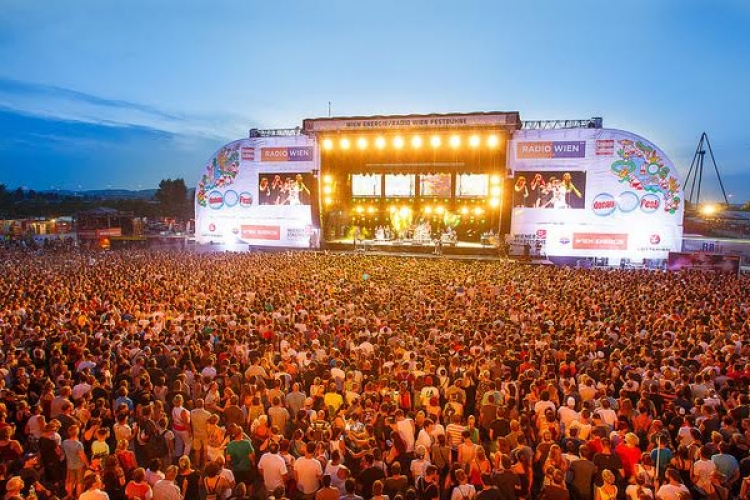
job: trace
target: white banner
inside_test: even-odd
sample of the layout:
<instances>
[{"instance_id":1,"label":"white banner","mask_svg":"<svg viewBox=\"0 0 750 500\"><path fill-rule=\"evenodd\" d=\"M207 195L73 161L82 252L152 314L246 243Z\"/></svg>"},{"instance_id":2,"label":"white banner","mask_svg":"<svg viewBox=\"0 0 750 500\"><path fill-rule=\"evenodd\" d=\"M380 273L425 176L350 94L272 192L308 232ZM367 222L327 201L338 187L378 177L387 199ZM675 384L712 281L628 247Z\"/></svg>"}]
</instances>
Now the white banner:
<instances>
[{"instance_id":1,"label":"white banner","mask_svg":"<svg viewBox=\"0 0 750 500\"><path fill-rule=\"evenodd\" d=\"M317 155L313 139L304 136L242 139L225 145L208 162L196 188L195 206L196 214L196 239L198 243L231 244L244 244L260 246L309 248L317 230L312 224L312 208L317 205L317 180L313 174L317 164Z\"/></svg>"},{"instance_id":2,"label":"white banner","mask_svg":"<svg viewBox=\"0 0 750 500\"><path fill-rule=\"evenodd\" d=\"M342 131L387 130L439 128L483 126L492 127L502 126L514 128L521 125L518 112L501 112L499 113L457 114L447 115L420 115L384 116L341 118L333 118L307 119L303 121L303 130L310 132Z\"/></svg>"},{"instance_id":3,"label":"white banner","mask_svg":"<svg viewBox=\"0 0 750 500\"><path fill-rule=\"evenodd\" d=\"M511 230L511 244L528 244L549 256L570 257L608 257L612 259L666 259L670 251L679 251L681 247L684 202L682 183L672 163L661 150L645 139L627 132L604 129L570 129L542 131L518 131L509 145L509 164L514 176L513 208Z\"/></svg>"}]
</instances>

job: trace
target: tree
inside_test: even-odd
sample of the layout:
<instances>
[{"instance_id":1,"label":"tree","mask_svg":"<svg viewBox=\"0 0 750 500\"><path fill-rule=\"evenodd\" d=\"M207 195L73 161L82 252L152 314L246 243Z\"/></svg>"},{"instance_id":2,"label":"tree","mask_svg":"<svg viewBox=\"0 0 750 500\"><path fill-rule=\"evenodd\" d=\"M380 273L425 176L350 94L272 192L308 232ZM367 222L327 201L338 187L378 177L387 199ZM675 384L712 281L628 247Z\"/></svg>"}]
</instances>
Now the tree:
<instances>
[{"instance_id":1,"label":"tree","mask_svg":"<svg viewBox=\"0 0 750 500\"><path fill-rule=\"evenodd\" d=\"M159 202L161 215L187 219L191 217L191 213L192 205L187 195L188 191L184 179L178 178L173 180L171 178L160 181L159 187L155 195L156 200Z\"/></svg>"}]
</instances>

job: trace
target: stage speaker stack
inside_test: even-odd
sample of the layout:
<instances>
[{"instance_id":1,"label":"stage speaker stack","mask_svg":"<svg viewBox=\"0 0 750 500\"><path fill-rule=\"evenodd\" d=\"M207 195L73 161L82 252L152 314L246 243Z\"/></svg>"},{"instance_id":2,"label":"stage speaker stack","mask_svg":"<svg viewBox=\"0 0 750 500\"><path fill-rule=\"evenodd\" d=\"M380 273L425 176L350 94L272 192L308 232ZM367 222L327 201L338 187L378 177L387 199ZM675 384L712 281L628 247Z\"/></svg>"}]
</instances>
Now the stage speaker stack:
<instances>
[{"instance_id":1,"label":"stage speaker stack","mask_svg":"<svg viewBox=\"0 0 750 500\"><path fill-rule=\"evenodd\" d=\"M499 231L500 235L507 235L510 233L513 202L514 180L512 177L505 177L503 183L502 200L500 218L500 226Z\"/></svg>"}]
</instances>

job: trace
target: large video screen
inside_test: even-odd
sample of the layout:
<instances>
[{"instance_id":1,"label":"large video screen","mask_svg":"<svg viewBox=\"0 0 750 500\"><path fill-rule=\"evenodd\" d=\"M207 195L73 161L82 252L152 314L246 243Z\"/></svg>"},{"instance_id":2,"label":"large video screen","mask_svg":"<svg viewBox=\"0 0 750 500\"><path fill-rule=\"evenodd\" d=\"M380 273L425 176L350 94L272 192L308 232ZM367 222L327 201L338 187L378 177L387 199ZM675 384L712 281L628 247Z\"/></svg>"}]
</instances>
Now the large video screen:
<instances>
[{"instance_id":1,"label":"large video screen","mask_svg":"<svg viewBox=\"0 0 750 500\"><path fill-rule=\"evenodd\" d=\"M451 174L422 174L420 177L420 192L422 197L447 197L451 196Z\"/></svg>"},{"instance_id":2,"label":"large video screen","mask_svg":"<svg viewBox=\"0 0 750 500\"><path fill-rule=\"evenodd\" d=\"M415 193L415 175L407 174L385 174L385 197L412 197Z\"/></svg>"},{"instance_id":3,"label":"large video screen","mask_svg":"<svg viewBox=\"0 0 750 500\"><path fill-rule=\"evenodd\" d=\"M513 198L514 207L542 208L547 209L585 209L586 172L573 170L565 171L542 171L516 171ZM637 199L633 202L637 204Z\"/></svg>"},{"instance_id":4,"label":"large video screen","mask_svg":"<svg viewBox=\"0 0 750 500\"><path fill-rule=\"evenodd\" d=\"M487 197L489 192L489 176L486 174L459 174L456 179L456 196L465 198L472 197Z\"/></svg>"},{"instance_id":5,"label":"large video screen","mask_svg":"<svg viewBox=\"0 0 750 500\"><path fill-rule=\"evenodd\" d=\"M352 197L377 197L381 196L382 190L382 186L381 182L382 176L379 174L354 174L352 177Z\"/></svg>"},{"instance_id":6,"label":"large video screen","mask_svg":"<svg viewBox=\"0 0 750 500\"><path fill-rule=\"evenodd\" d=\"M301 173L260 173L258 187L258 205L311 205L311 194L310 187L315 180L312 174L300 172Z\"/></svg>"}]
</instances>

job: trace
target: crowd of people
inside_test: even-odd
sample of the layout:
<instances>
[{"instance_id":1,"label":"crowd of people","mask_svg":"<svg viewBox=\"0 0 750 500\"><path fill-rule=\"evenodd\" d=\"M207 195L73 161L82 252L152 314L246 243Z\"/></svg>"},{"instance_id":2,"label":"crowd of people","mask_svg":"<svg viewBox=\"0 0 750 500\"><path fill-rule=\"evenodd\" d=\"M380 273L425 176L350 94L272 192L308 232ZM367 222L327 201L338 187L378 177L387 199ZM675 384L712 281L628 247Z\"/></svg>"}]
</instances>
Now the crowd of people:
<instances>
[{"instance_id":1,"label":"crowd of people","mask_svg":"<svg viewBox=\"0 0 750 500\"><path fill-rule=\"evenodd\" d=\"M750 499L750 327L749 277L718 274L568 269L515 263L304 252L203 254L185 251L39 252L0 248L0 492L2 499L219 500L255 498L281 500L605 500Z\"/></svg>"}]
</instances>

